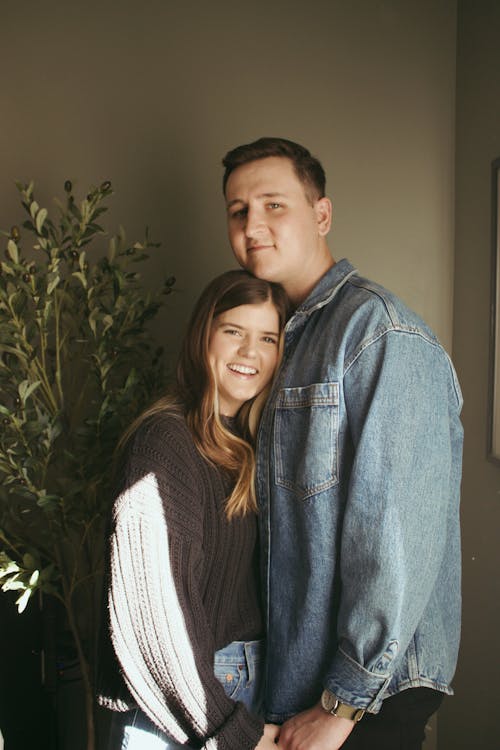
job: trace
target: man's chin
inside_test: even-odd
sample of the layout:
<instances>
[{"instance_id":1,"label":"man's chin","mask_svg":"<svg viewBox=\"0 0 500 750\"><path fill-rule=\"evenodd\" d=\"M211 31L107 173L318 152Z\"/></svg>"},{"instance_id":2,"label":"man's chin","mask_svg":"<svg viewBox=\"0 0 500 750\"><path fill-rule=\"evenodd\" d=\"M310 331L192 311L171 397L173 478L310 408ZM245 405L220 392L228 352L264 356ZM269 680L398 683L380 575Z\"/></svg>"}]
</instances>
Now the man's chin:
<instances>
[{"instance_id":1,"label":"man's chin","mask_svg":"<svg viewBox=\"0 0 500 750\"><path fill-rule=\"evenodd\" d=\"M276 269L274 269L268 264L258 262L254 262L250 259L243 267L249 272L253 275L260 279L270 282L277 282L276 273Z\"/></svg>"}]
</instances>

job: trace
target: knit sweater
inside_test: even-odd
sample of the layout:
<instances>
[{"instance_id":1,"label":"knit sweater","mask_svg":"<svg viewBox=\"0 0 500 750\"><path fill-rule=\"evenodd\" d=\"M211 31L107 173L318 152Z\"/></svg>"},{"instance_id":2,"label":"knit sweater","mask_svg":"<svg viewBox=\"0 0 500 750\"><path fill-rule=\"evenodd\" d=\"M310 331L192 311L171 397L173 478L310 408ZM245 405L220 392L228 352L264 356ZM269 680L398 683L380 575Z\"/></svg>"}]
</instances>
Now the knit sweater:
<instances>
[{"instance_id":1,"label":"knit sweater","mask_svg":"<svg viewBox=\"0 0 500 750\"><path fill-rule=\"evenodd\" d=\"M101 638L99 703L120 712L138 705L161 730L178 742L212 750L253 750L263 733L263 720L250 714L243 705L230 700L214 674L214 652L233 641L259 639L263 631L256 556L257 527L255 514L227 521L223 507L233 485L229 478L202 458L182 416L169 412L150 418L138 430L130 442L120 469L119 489L113 508L108 552L107 623Z\"/></svg>"}]
</instances>

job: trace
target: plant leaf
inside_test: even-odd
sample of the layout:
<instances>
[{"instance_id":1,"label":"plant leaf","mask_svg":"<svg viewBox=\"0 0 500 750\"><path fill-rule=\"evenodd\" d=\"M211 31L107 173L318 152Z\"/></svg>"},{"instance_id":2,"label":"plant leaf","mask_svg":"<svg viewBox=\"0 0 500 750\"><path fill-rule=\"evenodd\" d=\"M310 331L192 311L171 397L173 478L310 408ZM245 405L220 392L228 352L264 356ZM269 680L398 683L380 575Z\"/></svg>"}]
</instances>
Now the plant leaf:
<instances>
[{"instance_id":1,"label":"plant leaf","mask_svg":"<svg viewBox=\"0 0 500 750\"><path fill-rule=\"evenodd\" d=\"M47 290L47 294L50 295L58 285L60 281L60 277L58 273L49 276L47 277L52 279L48 282Z\"/></svg>"},{"instance_id":2,"label":"plant leaf","mask_svg":"<svg viewBox=\"0 0 500 750\"><path fill-rule=\"evenodd\" d=\"M88 285L86 275L82 272L73 272L73 276L79 279L84 289L87 289Z\"/></svg>"},{"instance_id":3,"label":"plant leaf","mask_svg":"<svg viewBox=\"0 0 500 750\"><path fill-rule=\"evenodd\" d=\"M0 562L0 578L19 572L19 567L16 563L5 556L5 560Z\"/></svg>"},{"instance_id":4,"label":"plant leaf","mask_svg":"<svg viewBox=\"0 0 500 750\"><path fill-rule=\"evenodd\" d=\"M10 265L4 262L1 263L2 271L5 273L12 276L15 276L15 272Z\"/></svg>"},{"instance_id":5,"label":"plant leaf","mask_svg":"<svg viewBox=\"0 0 500 750\"><path fill-rule=\"evenodd\" d=\"M24 404L31 394L41 385L41 381L38 380L30 384L31 383L27 380L21 382L18 388L19 396L21 400Z\"/></svg>"},{"instance_id":6,"label":"plant leaf","mask_svg":"<svg viewBox=\"0 0 500 750\"><path fill-rule=\"evenodd\" d=\"M40 572L37 568L37 570L34 570L29 580L29 583L30 587L34 587L38 582L40 576Z\"/></svg>"},{"instance_id":7,"label":"plant leaf","mask_svg":"<svg viewBox=\"0 0 500 750\"><path fill-rule=\"evenodd\" d=\"M48 214L47 209L43 208L41 209L40 209L36 216L36 227L38 234L41 234L43 226Z\"/></svg>"},{"instance_id":8,"label":"plant leaf","mask_svg":"<svg viewBox=\"0 0 500 750\"><path fill-rule=\"evenodd\" d=\"M19 263L19 254L17 244L11 239L9 239L7 245L7 251L9 256L14 263Z\"/></svg>"},{"instance_id":9,"label":"plant leaf","mask_svg":"<svg viewBox=\"0 0 500 750\"><path fill-rule=\"evenodd\" d=\"M34 590L27 588L20 597L16 600L16 604L18 609L18 613L21 614L23 613Z\"/></svg>"}]
</instances>

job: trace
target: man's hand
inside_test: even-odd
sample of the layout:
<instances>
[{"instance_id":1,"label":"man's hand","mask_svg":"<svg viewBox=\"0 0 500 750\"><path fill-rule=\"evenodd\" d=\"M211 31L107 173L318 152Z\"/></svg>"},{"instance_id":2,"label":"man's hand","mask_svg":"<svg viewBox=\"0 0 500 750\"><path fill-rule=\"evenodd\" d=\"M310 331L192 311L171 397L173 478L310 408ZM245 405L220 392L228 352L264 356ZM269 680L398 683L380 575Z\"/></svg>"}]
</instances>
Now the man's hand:
<instances>
[{"instance_id":1,"label":"man's hand","mask_svg":"<svg viewBox=\"0 0 500 750\"><path fill-rule=\"evenodd\" d=\"M278 736L280 728L278 725L272 724L265 724L264 729L264 733L255 750L276 750L276 740Z\"/></svg>"},{"instance_id":2,"label":"man's hand","mask_svg":"<svg viewBox=\"0 0 500 750\"><path fill-rule=\"evenodd\" d=\"M336 750L342 746L354 727L355 723L348 719L336 717L328 713L318 705L296 715L283 724L279 733L278 747L282 750Z\"/></svg>"}]
</instances>

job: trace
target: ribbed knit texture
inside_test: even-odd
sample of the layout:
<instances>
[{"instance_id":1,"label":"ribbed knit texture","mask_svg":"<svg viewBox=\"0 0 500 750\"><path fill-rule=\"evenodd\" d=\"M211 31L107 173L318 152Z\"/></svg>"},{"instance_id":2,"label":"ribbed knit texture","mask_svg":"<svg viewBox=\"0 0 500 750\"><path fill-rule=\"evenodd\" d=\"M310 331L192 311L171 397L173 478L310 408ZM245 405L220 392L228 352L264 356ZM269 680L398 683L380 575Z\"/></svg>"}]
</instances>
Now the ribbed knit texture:
<instances>
[{"instance_id":1,"label":"ribbed knit texture","mask_svg":"<svg viewBox=\"0 0 500 750\"><path fill-rule=\"evenodd\" d=\"M227 522L223 508L233 483L201 457L182 416L168 413L150 418L134 435L120 469L119 490L114 504L109 544L108 583L108 622L101 636L99 703L121 712L138 705L160 729L178 742L215 750L252 750L263 734L263 720L249 714L243 704L230 701L213 672L214 652L235 640L252 640L261 637L263 631L256 556L257 522L253 514Z\"/></svg>"}]
</instances>

